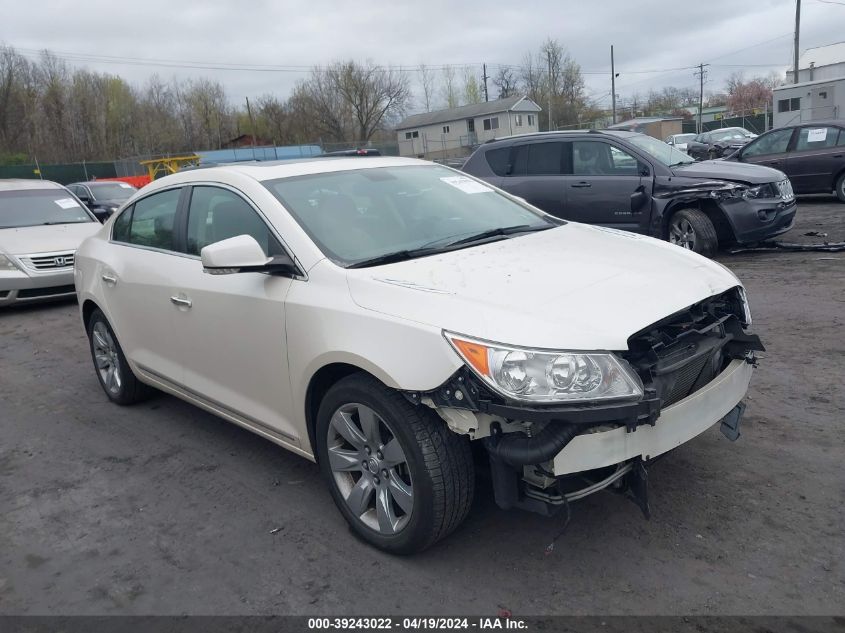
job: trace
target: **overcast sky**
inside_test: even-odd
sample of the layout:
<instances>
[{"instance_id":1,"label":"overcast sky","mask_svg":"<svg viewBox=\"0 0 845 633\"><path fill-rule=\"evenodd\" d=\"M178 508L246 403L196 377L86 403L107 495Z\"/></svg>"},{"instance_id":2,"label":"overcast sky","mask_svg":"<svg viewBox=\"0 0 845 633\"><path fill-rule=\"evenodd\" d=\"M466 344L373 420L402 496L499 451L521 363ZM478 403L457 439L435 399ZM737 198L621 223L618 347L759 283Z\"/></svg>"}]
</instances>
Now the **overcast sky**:
<instances>
[{"instance_id":1,"label":"overcast sky","mask_svg":"<svg viewBox=\"0 0 845 633\"><path fill-rule=\"evenodd\" d=\"M30 56L47 47L76 66L118 74L139 85L155 72L165 79L206 76L220 80L234 102L269 92L285 98L305 68L343 58L412 67L422 62L434 66L488 63L488 73L494 75L498 64L519 64L527 51L535 51L548 35L559 40L583 68L589 94L603 106L610 102L610 44L616 46L617 91L623 98L667 85L698 86L692 69L680 67L709 62L707 91L719 91L728 75L742 69L747 77L776 70L781 73L791 66L795 0L715 0L681 3L676 0L598 1L549 0L520 2L419 0L346 1L300 0L205 1L185 0L78 0L74 2L1 0L0 41ZM828 44L845 39L845 0L803 0L800 49ZM287 66L295 71L189 68L192 62L208 65ZM88 56L112 57L111 63ZM160 65L150 65L145 60L160 60Z\"/></svg>"}]
</instances>

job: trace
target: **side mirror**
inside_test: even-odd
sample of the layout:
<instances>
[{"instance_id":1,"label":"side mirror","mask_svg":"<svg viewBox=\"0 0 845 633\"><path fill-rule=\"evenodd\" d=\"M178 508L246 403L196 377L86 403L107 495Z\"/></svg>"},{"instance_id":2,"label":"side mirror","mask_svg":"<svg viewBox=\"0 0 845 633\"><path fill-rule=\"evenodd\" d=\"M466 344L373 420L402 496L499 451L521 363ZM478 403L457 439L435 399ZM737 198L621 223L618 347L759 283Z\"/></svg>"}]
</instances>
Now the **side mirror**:
<instances>
[{"instance_id":1,"label":"side mirror","mask_svg":"<svg viewBox=\"0 0 845 633\"><path fill-rule=\"evenodd\" d=\"M201 250L201 256L204 272L211 274L232 274L244 272L261 272L273 274L292 274L297 272L297 268L293 261L286 255L271 257L266 256L258 243L251 235L241 235L208 245Z\"/></svg>"},{"instance_id":2,"label":"side mirror","mask_svg":"<svg viewBox=\"0 0 845 633\"><path fill-rule=\"evenodd\" d=\"M630 208L633 213L639 212L645 205L648 201L649 197L643 186L639 186L630 197Z\"/></svg>"}]
</instances>

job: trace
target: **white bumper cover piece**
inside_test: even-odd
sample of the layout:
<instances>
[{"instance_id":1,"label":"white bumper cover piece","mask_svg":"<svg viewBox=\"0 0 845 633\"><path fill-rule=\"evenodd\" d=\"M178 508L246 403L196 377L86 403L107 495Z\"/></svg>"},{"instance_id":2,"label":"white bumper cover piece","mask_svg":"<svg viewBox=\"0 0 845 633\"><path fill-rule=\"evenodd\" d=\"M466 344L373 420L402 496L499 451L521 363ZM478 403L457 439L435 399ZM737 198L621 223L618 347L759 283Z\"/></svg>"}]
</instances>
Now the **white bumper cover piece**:
<instances>
[{"instance_id":1,"label":"white bumper cover piece","mask_svg":"<svg viewBox=\"0 0 845 633\"><path fill-rule=\"evenodd\" d=\"M744 360L733 360L724 371L704 387L689 396L662 410L655 426L640 426L633 432L629 432L623 427L608 431L592 433L577 436L554 458L554 474L561 475L614 465L636 457L651 458L671 450L695 437L725 417L745 397L753 370L753 366Z\"/></svg>"}]
</instances>

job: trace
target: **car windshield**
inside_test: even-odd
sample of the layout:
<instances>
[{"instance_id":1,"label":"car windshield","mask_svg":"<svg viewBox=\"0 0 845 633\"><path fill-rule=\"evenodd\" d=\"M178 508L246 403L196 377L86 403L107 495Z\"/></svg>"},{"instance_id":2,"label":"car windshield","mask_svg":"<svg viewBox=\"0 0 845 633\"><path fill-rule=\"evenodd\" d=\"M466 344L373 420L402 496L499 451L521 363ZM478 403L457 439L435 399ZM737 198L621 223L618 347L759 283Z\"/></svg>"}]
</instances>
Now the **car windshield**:
<instances>
[{"instance_id":1,"label":"car windshield","mask_svg":"<svg viewBox=\"0 0 845 633\"><path fill-rule=\"evenodd\" d=\"M331 259L347 267L401 252L411 252L420 249L445 248L471 245L474 239L504 239L504 235L553 228L563 222L503 195L485 184L446 167L426 165L375 168L331 172L272 180L263 183L283 204L320 249Z\"/></svg>"},{"instance_id":2,"label":"car windshield","mask_svg":"<svg viewBox=\"0 0 845 633\"><path fill-rule=\"evenodd\" d=\"M91 190L96 199L103 200L126 200L138 191L136 188L126 183L109 182L111 183L91 183L87 185Z\"/></svg>"},{"instance_id":3,"label":"car windshield","mask_svg":"<svg viewBox=\"0 0 845 633\"><path fill-rule=\"evenodd\" d=\"M664 142L652 137L641 134L628 138L628 141L637 148L645 152L661 163L667 166L672 166L694 162L694 160L686 153Z\"/></svg>"},{"instance_id":4,"label":"car windshield","mask_svg":"<svg viewBox=\"0 0 845 633\"><path fill-rule=\"evenodd\" d=\"M69 224L95 221L83 207L67 191L57 189L47 190L24 190L0 191L0 229L42 225L49 224Z\"/></svg>"},{"instance_id":5,"label":"car windshield","mask_svg":"<svg viewBox=\"0 0 845 633\"><path fill-rule=\"evenodd\" d=\"M749 138L754 135L750 132L742 128L725 128L727 129L711 132L711 141L719 141L741 139Z\"/></svg>"}]
</instances>

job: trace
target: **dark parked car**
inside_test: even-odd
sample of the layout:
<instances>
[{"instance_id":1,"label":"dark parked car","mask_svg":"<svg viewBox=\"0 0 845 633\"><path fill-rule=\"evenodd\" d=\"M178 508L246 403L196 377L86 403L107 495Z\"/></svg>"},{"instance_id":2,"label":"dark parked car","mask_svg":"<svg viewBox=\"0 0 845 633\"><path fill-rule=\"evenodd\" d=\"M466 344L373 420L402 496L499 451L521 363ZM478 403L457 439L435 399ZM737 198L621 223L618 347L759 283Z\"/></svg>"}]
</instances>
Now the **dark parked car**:
<instances>
[{"instance_id":1,"label":"dark parked car","mask_svg":"<svg viewBox=\"0 0 845 633\"><path fill-rule=\"evenodd\" d=\"M67 185L68 189L91 210L100 222L104 222L125 201L138 190L127 183L118 181L91 181L74 183Z\"/></svg>"},{"instance_id":2,"label":"dark parked car","mask_svg":"<svg viewBox=\"0 0 845 633\"><path fill-rule=\"evenodd\" d=\"M711 254L721 244L759 242L786 231L792 226L796 205L790 182L782 172L771 168L725 161L694 162L688 155L655 138L633 132L592 130L581 132L555 132L516 136L484 143L467 161L462 169L554 215L566 219L632 231L664 239L702 254Z\"/></svg>"},{"instance_id":3,"label":"dark parked car","mask_svg":"<svg viewBox=\"0 0 845 633\"><path fill-rule=\"evenodd\" d=\"M758 136L742 127L729 127L699 134L687 142L686 151L692 158L700 160L710 160L730 155Z\"/></svg>"},{"instance_id":4,"label":"dark parked car","mask_svg":"<svg viewBox=\"0 0 845 633\"><path fill-rule=\"evenodd\" d=\"M780 170L788 175L796 194L826 193L835 192L840 201L845 202L845 119L798 124L769 131L730 156L728 160L769 166Z\"/></svg>"}]
</instances>

